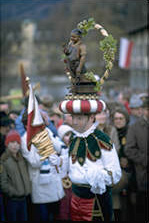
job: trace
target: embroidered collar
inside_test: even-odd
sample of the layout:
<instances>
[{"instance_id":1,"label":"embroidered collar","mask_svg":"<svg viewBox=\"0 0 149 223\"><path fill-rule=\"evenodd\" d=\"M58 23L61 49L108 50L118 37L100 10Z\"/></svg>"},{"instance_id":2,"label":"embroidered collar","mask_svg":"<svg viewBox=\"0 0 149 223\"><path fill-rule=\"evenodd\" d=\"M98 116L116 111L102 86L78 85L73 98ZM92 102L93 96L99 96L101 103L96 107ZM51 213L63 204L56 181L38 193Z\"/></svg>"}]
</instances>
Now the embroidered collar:
<instances>
[{"instance_id":1,"label":"embroidered collar","mask_svg":"<svg viewBox=\"0 0 149 223\"><path fill-rule=\"evenodd\" d=\"M91 128L84 133L79 133L76 135L72 134L70 147L69 150L69 155L70 155L72 159L72 163L75 163L77 160L81 166L83 165L86 159L86 157L91 160L94 161L95 161L101 157L101 149L111 150L112 148L112 144L110 138L104 133L99 130L96 129L97 122Z\"/></svg>"},{"instance_id":2,"label":"embroidered collar","mask_svg":"<svg viewBox=\"0 0 149 223\"><path fill-rule=\"evenodd\" d=\"M95 122L88 130L82 133L78 132L74 130L73 131L75 135L75 137L80 137L84 138L88 137L89 134L93 133L96 128L97 127L99 123L97 122Z\"/></svg>"}]
</instances>

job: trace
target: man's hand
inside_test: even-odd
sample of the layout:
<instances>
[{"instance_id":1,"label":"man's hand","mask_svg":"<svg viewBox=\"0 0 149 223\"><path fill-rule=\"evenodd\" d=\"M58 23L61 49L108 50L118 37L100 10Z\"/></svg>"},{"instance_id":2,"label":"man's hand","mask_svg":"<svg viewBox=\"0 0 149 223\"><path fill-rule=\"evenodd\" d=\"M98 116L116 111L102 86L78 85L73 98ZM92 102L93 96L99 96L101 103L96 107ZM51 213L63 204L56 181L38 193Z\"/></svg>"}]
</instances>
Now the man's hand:
<instances>
[{"instance_id":1,"label":"man's hand","mask_svg":"<svg viewBox=\"0 0 149 223\"><path fill-rule=\"evenodd\" d=\"M49 156L49 160L52 165L59 166L61 165L61 159L58 155L54 154L53 154Z\"/></svg>"}]
</instances>

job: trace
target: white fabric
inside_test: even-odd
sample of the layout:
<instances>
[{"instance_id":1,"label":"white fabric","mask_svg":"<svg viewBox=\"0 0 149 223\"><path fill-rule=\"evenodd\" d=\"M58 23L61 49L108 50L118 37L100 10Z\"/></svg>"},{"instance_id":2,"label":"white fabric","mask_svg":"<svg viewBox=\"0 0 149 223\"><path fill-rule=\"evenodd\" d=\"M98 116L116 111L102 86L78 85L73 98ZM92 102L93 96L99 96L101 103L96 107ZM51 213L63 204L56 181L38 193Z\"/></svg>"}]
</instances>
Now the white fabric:
<instances>
[{"instance_id":1,"label":"white fabric","mask_svg":"<svg viewBox=\"0 0 149 223\"><path fill-rule=\"evenodd\" d=\"M61 178L67 177L69 170L69 161L68 156L69 158L68 154L68 150L70 149L66 148L64 149L62 149L60 157L61 157L63 161L62 160L62 165L63 166L59 167L59 172L61 176Z\"/></svg>"},{"instance_id":2,"label":"white fabric","mask_svg":"<svg viewBox=\"0 0 149 223\"><path fill-rule=\"evenodd\" d=\"M80 113L81 111L81 100L73 100L73 107L72 105L73 109L73 112L76 113Z\"/></svg>"},{"instance_id":3,"label":"white fabric","mask_svg":"<svg viewBox=\"0 0 149 223\"><path fill-rule=\"evenodd\" d=\"M86 184L90 184L91 186L91 190L93 193L97 193L101 194L105 192L106 190L106 186L110 186L110 185L118 183L121 177L121 170L117 153L114 146L113 145L113 149L110 151L106 151L108 150L101 149L101 158L99 159L95 162L93 162L87 158L83 166L80 165L77 160L73 165L71 158L70 156L69 160L70 164L69 171L69 176L71 180L73 183ZM113 183L111 177L107 172L107 170L112 172L113 178Z\"/></svg>"},{"instance_id":4,"label":"white fabric","mask_svg":"<svg viewBox=\"0 0 149 223\"><path fill-rule=\"evenodd\" d=\"M52 154L51 156L50 154L49 160L51 164L56 166L60 166L61 160L61 158L57 155L56 154Z\"/></svg>"},{"instance_id":5,"label":"white fabric","mask_svg":"<svg viewBox=\"0 0 149 223\"><path fill-rule=\"evenodd\" d=\"M58 127L57 131L58 133L58 135L62 140L63 138L66 133L71 131L72 133L72 129L69 125L63 124L62 125Z\"/></svg>"},{"instance_id":6,"label":"white fabric","mask_svg":"<svg viewBox=\"0 0 149 223\"><path fill-rule=\"evenodd\" d=\"M67 113L66 105L68 101L69 100L66 100L62 102L61 105L61 110L65 113Z\"/></svg>"},{"instance_id":7,"label":"white fabric","mask_svg":"<svg viewBox=\"0 0 149 223\"><path fill-rule=\"evenodd\" d=\"M91 107L90 112L92 113L96 112L98 107L97 102L96 100L89 100L90 106Z\"/></svg>"},{"instance_id":8,"label":"white fabric","mask_svg":"<svg viewBox=\"0 0 149 223\"><path fill-rule=\"evenodd\" d=\"M31 145L31 149L32 150L28 151L26 141L26 132L21 138L22 145L22 149L21 149L23 157L28 161L28 163L30 178L32 185L32 191L31 195L33 204L34 203L44 203L55 202L59 200L64 197L65 194L63 188L61 180L61 177L59 173L57 173L55 166L49 163L50 172L48 175L49 178L45 177L45 179L42 178L45 176L41 176L40 171L43 168L42 161L40 161L40 156L38 153L38 151L34 145ZM48 129L49 135L53 142L55 150L60 152L62 143L58 138L53 137L53 136L52 132Z\"/></svg>"},{"instance_id":9,"label":"white fabric","mask_svg":"<svg viewBox=\"0 0 149 223\"><path fill-rule=\"evenodd\" d=\"M82 133L78 132L73 129L73 131L76 136L77 137L81 137L85 138L86 137L90 134L93 133L97 126L98 126L99 122L95 122L86 132Z\"/></svg>"},{"instance_id":10,"label":"white fabric","mask_svg":"<svg viewBox=\"0 0 149 223\"><path fill-rule=\"evenodd\" d=\"M101 158L99 159L95 162L93 162L87 158L86 159L84 165L82 166L76 161L73 165L71 157L69 157L69 176L72 182L78 184L90 184L91 186L91 191L94 193L103 194L106 190L106 186L110 186L110 185L118 183L122 175L118 156L114 144L113 147L110 151L103 149L101 149ZM79 137L86 137L90 134L93 133L96 128L99 122L95 122L86 132L82 133L81 133L74 131L75 135ZM107 171L111 171L112 173L113 179L113 183L111 177L108 173Z\"/></svg>"}]
</instances>

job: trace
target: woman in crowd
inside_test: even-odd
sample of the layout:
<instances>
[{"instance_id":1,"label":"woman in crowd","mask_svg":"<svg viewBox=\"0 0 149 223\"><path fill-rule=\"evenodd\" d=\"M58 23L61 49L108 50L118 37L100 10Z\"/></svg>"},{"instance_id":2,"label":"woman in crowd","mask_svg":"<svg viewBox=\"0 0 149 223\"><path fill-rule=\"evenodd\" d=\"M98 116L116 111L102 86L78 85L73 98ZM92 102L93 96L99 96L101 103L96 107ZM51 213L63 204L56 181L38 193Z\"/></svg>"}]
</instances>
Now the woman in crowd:
<instances>
[{"instance_id":1,"label":"woman in crowd","mask_svg":"<svg viewBox=\"0 0 149 223\"><path fill-rule=\"evenodd\" d=\"M128 159L125 154L126 137L128 129L129 119L129 115L126 109L120 108L116 108L112 115L112 120L115 127L117 131L120 145L120 150L119 148L118 155L120 160L120 164L122 169L122 177L120 181L117 185L113 187L113 198L116 197L116 200L113 201L117 203L117 206L115 212L115 219L118 221L128 221L129 219L129 213L130 205L129 198L131 190L130 187L131 186L133 181L135 182L134 171L134 169L132 163ZM114 195L118 195L119 196L114 196Z\"/></svg>"}]
</instances>

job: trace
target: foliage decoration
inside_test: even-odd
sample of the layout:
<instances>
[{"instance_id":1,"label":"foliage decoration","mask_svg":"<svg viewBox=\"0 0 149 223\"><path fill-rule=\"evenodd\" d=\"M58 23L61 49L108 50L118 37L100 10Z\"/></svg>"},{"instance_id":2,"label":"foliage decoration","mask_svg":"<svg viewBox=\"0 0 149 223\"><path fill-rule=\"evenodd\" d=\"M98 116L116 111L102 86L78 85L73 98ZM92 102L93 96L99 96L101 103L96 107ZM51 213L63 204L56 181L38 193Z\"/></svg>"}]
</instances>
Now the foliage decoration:
<instances>
[{"instance_id":1,"label":"foliage decoration","mask_svg":"<svg viewBox=\"0 0 149 223\"><path fill-rule=\"evenodd\" d=\"M90 30L96 29L100 31L101 33L105 38L99 42L99 48L102 52L103 50L103 58L106 64L106 66L105 64L106 69L103 76L101 77L99 81L97 81L95 77L93 72L88 72L85 74L86 78L93 81L94 82L96 82L96 85L95 90L99 91L100 90L100 86L103 85L104 81L108 78L110 72L113 66L113 63L115 58L115 54L117 50L117 45L116 47L117 42L110 33L110 35L109 36L106 30L99 24L96 24L94 20L94 18L89 18L88 20L84 20L77 25L77 28L81 29L83 37L84 36L86 36Z\"/></svg>"}]
</instances>

